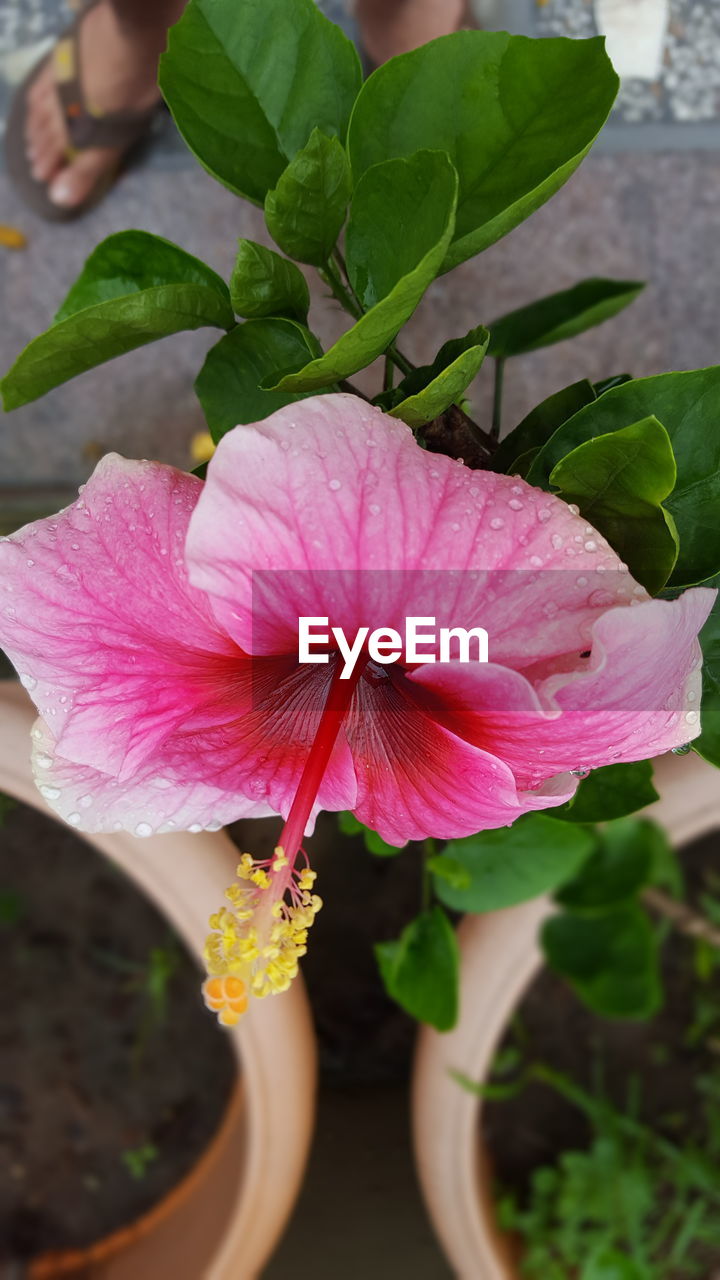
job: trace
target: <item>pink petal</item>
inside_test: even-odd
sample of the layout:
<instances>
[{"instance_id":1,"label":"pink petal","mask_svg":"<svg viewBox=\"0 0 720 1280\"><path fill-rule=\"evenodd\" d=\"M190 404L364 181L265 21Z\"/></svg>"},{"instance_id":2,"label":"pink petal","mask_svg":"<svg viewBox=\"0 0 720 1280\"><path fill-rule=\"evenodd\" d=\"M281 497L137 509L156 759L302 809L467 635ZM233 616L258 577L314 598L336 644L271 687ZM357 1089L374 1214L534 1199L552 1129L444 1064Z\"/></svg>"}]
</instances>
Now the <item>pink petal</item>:
<instances>
[{"instance_id":1,"label":"pink petal","mask_svg":"<svg viewBox=\"0 0 720 1280\"><path fill-rule=\"evenodd\" d=\"M141 765L130 778L123 782L88 766L75 763L57 755L51 733L44 721L38 720L33 730L33 768L38 788L51 809L72 826L87 832L128 831L140 837L180 830L214 829L241 818L269 816L273 811L266 803L244 797L236 791L225 790L201 778L179 777L172 767L150 760Z\"/></svg>"},{"instance_id":2,"label":"pink petal","mask_svg":"<svg viewBox=\"0 0 720 1280\"><path fill-rule=\"evenodd\" d=\"M328 668L300 669L292 658L277 657L246 662L222 689L216 687L214 701L172 732L154 754L122 779L66 758L42 720L34 758L35 778L45 799L70 823L86 830L126 829L137 833L137 826L157 831L222 824L247 816L287 815L318 728L331 676ZM345 740L339 739L321 785L314 810L353 808L357 793L354 766Z\"/></svg>"},{"instance_id":3,"label":"pink petal","mask_svg":"<svg viewBox=\"0 0 720 1280\"><path fill-rule=\"evenodd\" d=\"M534 786L565 770L588 769L618 761L637 760L655 756L693 739L700 731L701 654L696 635L712 607L715 592L700 588L687 591L676 601L649 600L632 607L610 609L594 623L589 644L590 658L576 660L573 669L532 682L524 675L490 665L460 664L425 666L408 675L410 683L433 698L433 711L439 721L474 744L496 755L511 767L520 786Z\"/></svg>"},{"instance_id":4,"label":"pink petal","mask_svg":"<svg viewBox=\"0 0 720 1280\"><path fill-rule=\"evenodd\" d=\"M253 427L238 427L223 438L208 468L208 480L189 526L187 554L191 582L209 593L216 617L245 650L258 653L296 651L298 616L327 616L350 635L361 625L403 628L406 615L435 615L439 625L485 626L491 635L492 659L515 666L578 648L583 626L635 586L606 542L564 503L512 477L472 471L446 457L419 448L409 428L351 395L327 395L288 406ZM603 594L593 601L593 575ZM544 621L542 643L537 639L538 620ZM556 618L542 613L550 602Z\"/></svg>"},{"instance_id":5,"label":"pink petal","mask_svg":"<svg viewBox=\"0 0 720 1280\"><path fill-rule=\"evenodd\" d=\"M236 646L220 630L202 594L189 585L182 552L188 520L203 485L195 478L161 464L130 462L111 454L100 463L78 500L54 519L37 521L0 543L0 640L65 757L117 775L130 777L180 724L187 726L214 696L213 683L223 682L242 658Z\"/></svg>"},{"instance_id":6,"label":"pink petal","mask_svg":"<svg viewBox=\"0 0 720 1280\"><path fill-rule=\"evenodd\" d=\"M488 752L473 746L442 726L423 705L405 677L394 675L377 679L361 678L345 731L357 766L358 794L354 811L359 820L376 830L388 843L400 845L427 837L452 838L510 824L524 812L563 804L576 790L576 780L567 774L534 791L520 791L508 765Z\"/></svg>"}]
</instances>

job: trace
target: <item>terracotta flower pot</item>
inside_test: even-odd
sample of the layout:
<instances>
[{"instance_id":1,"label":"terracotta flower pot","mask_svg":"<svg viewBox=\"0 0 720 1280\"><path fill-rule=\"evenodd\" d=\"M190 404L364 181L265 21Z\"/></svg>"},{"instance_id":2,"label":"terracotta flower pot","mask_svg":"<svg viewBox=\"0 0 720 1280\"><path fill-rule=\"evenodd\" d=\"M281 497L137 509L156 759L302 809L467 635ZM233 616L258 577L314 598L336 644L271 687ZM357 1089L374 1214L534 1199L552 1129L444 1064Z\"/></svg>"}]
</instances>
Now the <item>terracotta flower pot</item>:
<instances>
[{"instance_id":1,"label":"terracotta flower pot","mask_svg":"<svg viewBox=\"0 0 720 1280\"><path fill-rule=\"evenodd\" d=\"M286 994L256 1003L250 1014L228 1033L238 1060L238 1081L220 1129L192 1171L146 1215L85 1251L38 1258L30 1275L36 1280L62 1275L81 1275L106 1280L156 1280L169 1275L175 1280L249 1280L259 1274L280 1237L296 1198L305 1167L313 1127L316 1078L316 1049L308 1001L300 978ZM237 861L237 852L225 832L182 833L139 840L126 833L83 837L125 871L153 901L196 955L202 952L209 914L218 907ZM29 763L31 726L36 715L24 691L12 682L0 682L0 790L42 811L47 809L33 782Z\"/></svg>"},{"instance_id":2,"label":"terracotta flower pot","mask_svg":"<svg viewBox=\"0 0 720 1280\"><path fill-rule=\"evenodd\" d=\"M519 1280L512 1243L500 1233L496 1221L491 1179L480 1135L481 1099L459 1085L451 1073L458 1072L476 1081L486 1079L499 1044L515 1010L543 962L537 941L539 926L554 909L548 899L538 899L504 911L467 917L460 926L461 972L461 1018L455 1029L444 1035L424 1027L416 1051L413 1088L413 1126L417 1168L428 1212L454 1273L462 1280ZM693 753L683 757L666 756L656 764L655 782L661 798L647 810L648 815L663 825L674 845L680 845L720 826L720 789L717 771Z\"/></svg>"}]
</instances>

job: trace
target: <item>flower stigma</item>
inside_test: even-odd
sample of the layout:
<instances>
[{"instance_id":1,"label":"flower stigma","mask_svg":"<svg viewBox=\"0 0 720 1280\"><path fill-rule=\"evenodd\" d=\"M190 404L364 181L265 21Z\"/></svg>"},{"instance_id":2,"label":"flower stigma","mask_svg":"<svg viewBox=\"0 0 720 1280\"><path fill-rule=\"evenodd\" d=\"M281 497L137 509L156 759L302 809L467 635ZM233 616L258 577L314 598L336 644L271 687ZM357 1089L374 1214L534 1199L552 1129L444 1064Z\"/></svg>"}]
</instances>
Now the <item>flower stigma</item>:
<instances>
[{"instance_id":1,"label":"flower stigma","mask_svg":"<svg viewBox=\"0 0 720 1280\"><path fill-rule=\"evenodd\" d=\"M204 952L208 976L202 988L205 1005L217 1015L222 1026L234 1027L247 1008L250 996L261 997L286 991L298 972L300 958L306 953L308 931L323 903L314 890L316 874L309 866L301 842L343 722L359 680L367 664L367 658L355 667L350 678L341 680L342 663L336 661L326 702L288 815L272 858L262 862L243 852L237 870L238 880L225 891L228 904L212 915ZM301 867L295 866L299 855L305 860Z\"/></svg>"}]
</instances>

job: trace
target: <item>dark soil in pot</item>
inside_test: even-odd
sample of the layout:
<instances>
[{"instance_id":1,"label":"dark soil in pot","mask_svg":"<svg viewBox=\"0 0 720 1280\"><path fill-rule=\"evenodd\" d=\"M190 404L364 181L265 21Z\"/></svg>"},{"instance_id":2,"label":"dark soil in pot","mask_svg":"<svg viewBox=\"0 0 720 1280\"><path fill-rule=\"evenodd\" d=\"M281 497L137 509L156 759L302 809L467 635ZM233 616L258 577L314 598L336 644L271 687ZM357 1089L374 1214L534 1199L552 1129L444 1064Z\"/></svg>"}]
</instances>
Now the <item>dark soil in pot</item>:
<instances>
[{"instance_id":1,"label":"dark soil in pot","mask_svg":"<svg viewBox=\"0 0 720 1280\"><path fill-rule=\"evenodd\" d=\"M67 829L19 804L9 809L0 828L0 963L2 967L2 1011L0 1015L0 1262L13 1263L55 1248L82 1248L126 1225L151 1208L187 1174L216 1132L228 1101L236 1073L234 1057L223 1033L201 1004L199 969L166 921L123 874Z\"/></svg>"},{"instance_id":2,"label":"dark soil in pot","mask_svg":"<svg viewBox=\"0 0 720 1280\"><path fill-rule=\"evenodd\" d=\"M673 932L663 947L664 1008L648 1021L606 1021L589 1012L566 983L546 968L531 985L501 1046L498 1062L519 1052L525 1063L542 1063L577 1084L594 1097L607 1097L619 1112L630 1114L680 1147L693 1141L717 1166L720 1153L720 1134L709 1134L699 1081L706 1081L717 1097L720 1092L720 969L699 981L695 943ZM498 1188L513 1191L520 1204L527 1203L532 1175L540 1168L555 1165L560 1153L585 1149L592 1138L591 1125L579 1109L542 1082L531 1082L517 1096L483 1104L483 1134ZM720 903L720 837L715 834L694 842L681 853L688 902L702 909L704 893ZM672 1280L685 1280L686 1274L711 1280L720 1275L720 1250L711 1254L701 1252L700 1270L672 1270ZM714 1182L720 1195L720 1166Z\"/></svg>"}]
</instances>

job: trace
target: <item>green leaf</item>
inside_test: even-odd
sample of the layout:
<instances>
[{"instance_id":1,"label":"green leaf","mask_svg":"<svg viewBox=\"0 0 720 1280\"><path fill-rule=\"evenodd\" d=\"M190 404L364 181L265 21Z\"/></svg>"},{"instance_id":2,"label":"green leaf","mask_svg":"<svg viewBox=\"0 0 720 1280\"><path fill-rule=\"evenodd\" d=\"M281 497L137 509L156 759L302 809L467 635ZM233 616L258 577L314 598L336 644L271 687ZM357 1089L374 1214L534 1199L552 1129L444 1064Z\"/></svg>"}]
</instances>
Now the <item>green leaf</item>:
<instances>
[{"instance_id":1,"label":"green leaf","mask_svg":"<svg viewBox=\"0 0 720 1280\"><path fill-rule=\"evenodd\" d=\"M398 940L376 944L375 951L382 979L388 994L414 1018L430 1024L440 1031L448 1031L455 1025L458 1012L459 952L455 933L442 908L436 905L421 914L405 928Z\"/></svg>"},{"instance_id":2,"label":"green leaf","mask_svg":"<svg viewBox=\"0 0 720 1280\"><path fill-rule=\"evenodd\" d=\"M160 58L159 85L186 144L210 173L237 194L261 204L290 161L304 147L313 128L344 140L348 118L363 76L355 49L339 28L328 21L311 0L237 0L236 4L209 0L190 0L179 22L170 29L167 52Z\"/></svg>"},{"instance_id":3,"label":"green leaf","mask_svg":"<svg viewBox=\"0 0 720 1280\"><path fill-rule=\"evenodd\" d=\"M483 362L490 334L480 326L467 336L475 339L471 345L464 345L460 351L448 360L448 352L451 347L454 352L460 343L466 343L467 339L452 340L441 348L434 366L425 367L433 370L440 361L444 361L423 388L402 399L388 412L414 428L424 425L443 413L450 405L456 403L477 374ZM414 374L422 372L415 369Z\"/></svg>"},{"instance_id":4,"label":"green leaf","mask_svg":"<svg viewBox=\"0 0 720 1280\"><path fill-rule=\"evenodd\" d=\"M362 824L350 811L338 812L338 824L342 833L350 836L363 835L366 850L376 856L386 857L395 856L400 852L402 847L390 845L381 838L378 833Z\"/></svg>"},{"instance_id":5,"label":"green leaf","mask_svg":"<svg viewBox=\"0 0 720 1280\"><path fill-rule=\"evenodd\" d=\"M581 380L556 392L538 405L521 422L500 444L492 460L491 469L497 472L516 474L515 467L520 458L532 451L536 452L563 424L581 409L595 400L596 395L592 384L586 380Z\"/></svg>"},{"instance_id":6,"label":"green leaf","mask_svg":"<svg viewBox=\"0 0 720 1280\"><path fill-rule=\"evenodd\" d=\"M452 889L464 890L469 888L473 882L470 872L462 862L448 854L430 856L426 861L426 867L449 885Z\"/></svg>"},{"instance_id":7,"label":"green leaf","mask_svg":"<svg viewBox=\"0 0 720 1280\"><path fill-rule=\"evenodd\" d=\"M255 318L267 316L287 316L305 322L310 304L309 290L304 276L295 264L262 245L248 239L240 239L237 257L230 281L230 294L233 308L237 315L248 318Z\"/></svg>"},{"instance_id":8,"label":"green leaf","mask_svg":"<svg viewBox=\"0 0 720 1280\"><path fill-rule=\"evenodd\" d=\"M292 258L317 266L324 266L329 259L342 229L352 190L352 182L349 164L344 148L336 137L328 137L316 128L311 134L306 146L299 151L281 175L274 190L268 192L265 201L265 219L270 234L280 248Z\"/></svg>"},{"instance_id":9,"label":"green leaf","mask_svg":"<svg viewBox=\"0 0 720 1280\"><path fill-rule=\"evenodd\" d=\"M575 822L596 823L621 818L653 803L659 798L652 782L653 769L651 761L639 761L630 763L620 763L594 769L588 778L582 781L573 799L565 806L553 810L553 817Z\"/></svg>"},{"instance_id":10,"label":"green leaf","mask_svg":"<svg viewBox=\"0 0 720 1280\"><path fill-rule=\"evenodd\" d=\"M669 578L678 555L678 540L673 518L661 504L673 491L677 474L671 441L666 430L655 417L650 416L628 427L589 440L565 456L554 468L550 476L550 484L557 487L563 500L578 505L582 514L602 533L629 568L635 579L643 584L651 594L657 593Z\"/></svg>"},{"instance_id":11,"label":"green leaf","mask_svg":"<svg viewBox=\"0 0 720 1280\"><path fill-rule=\"evenodd\" d=\"M221 339L209 352L195 382L195 389L203 409L213 440L217 443L222 436L236 425L260 421L278 409L305 396L265 390L260 385L263 380L284 370L303 365L309 354L318 350L317 342L309 331L295 322L285 318L264 318L245 322Z\"/></svg>"},{"instance_id":12,"label":"green leaf","mask_svg":"<svg viewBox=\"0 0 720 1280\"><path fill-rule=\"evenodd\" d=\"M658 946L655 933L644 911L636 903L596 916L562 914L549 919L543 927L541 938L546 959L554 970L569 981L578 994L595 1013L612 1018L648 1018L661 1006L662 995L658 967Z\"/></svg>"},{"instance_id":13,"label":"green leaf","mask_svg":"<svg viewBox=\"0 0 720 1280\"><path fill-rule=\"evenodd\" d=\"M477 835L450 841L443 852L433 866L435 893L446 905L458 911L486 912L514 905L555 889L573 876L593 848L593 836L581 828L557 821L543 814L529 814L519 819L509 828L485 831ZM464 868L471 881L467 887L457 887L457 868ZM442 865L448 859L452 876L443 874Z\"/></svg>"},{"instance_id":14,"label":"green leaf","mask_svg":"<svg viewBox=\"0 0 720 1280\"><path fill-rule=\"evenodd\" d=\"M457 175L447 155L442 151L420 150L407 159L393 159L377 165L361 177L354 191L346 235L346 257L349 280L363 308L370 308L389 295L399 282L414 271L426 255L452 235L451 222L457 198Z\"/></svg>"},{"instance_id":15,"label":"green leaf","mask_svg":"<svg viewBox=\"0 0 720 1280\"><path fill-rule=\"evenodd\" d=\"M642 887L650 881L656 858L656 847L664 841L663 832L651 821L625 818L610 822L598 835L598 845L591 857L584 863L577 876L561 888L556 899L564 906L575 912L597 913L625 903L635 897Z\"/></svg>"},{"instance_id":16,"label":"green leaf","mask_svg":"<svg viewBox=\"0 0 720 1280\"><path fill-rule=\"evenodd\" d=\"M650 1280L650 1271L636 1260L626 1255L610 1249L588 1261L578 1280Z\"/></svg>"},{"instance_id":17,"label":"green leaf","mask_svg":"<svg viewBox=\"0 0 720 1280\"><path fill-rule=\"evenodd\" d=\"M590 278L567 290L548 296L507 314L490 325L490 337L489 355L503 359L529 352L567 339L603 322L615 315L635 300L644 287L642 282Z\"/></svg>"},{"instance_id":18,"label":"green leaf","mask_svg":"<svg viewBox=\"0 0 720 1280\"><path fill-rule=\"evenodd\" d=\"M701 715L702 734L693 743L694 750L715 766L720 767L720 594L716 599L711 613L700 634L700 641L703 653L703 685ZM703 585L720 589L720 574Z\"/></svg>"},{"instance_id":19,"label":"green leaf","mask_svg":"<svg viewBox=\"0 0 720 1280\"><path fill-rule=\"evenodd\" d=\"M346 238L349 275L362 303L371 307L322 357L278 383L279 390L309 390L342 380L372 362L389 345L415 309L439 269L452 235L458 178L446 155L425 151L406 159L391 160L369 171L356 186Z\"/></svg>"},{"instance_id":20,"label":"green leaf","mask_svg":"<svg viewBox=\"0 0 720 1280\"><path fill-rule=\"evenodd\" d=\"M666 507L675 521L680 539L680 553L670 582L676 586L695 584L720 571L720 526L717 515L720 505L720 433L714 429L720 413L720 365L699 371L676 372L628 382L607 391L559 428L545 445L536 459L528 478L532 484L546 488L555 465L577 446L594 437L619 430L653 415L664 425L670 438L677 467L677 483Z\"/></svg>"},{"instance_id":21,"label":"green leaf","mask_svg":"<svg viewBox=\"0 0 720 1280\"><path fill-rule=\"evenodd\" d=\"M356 180L372 166L392 157L406 156L424 147L448 152L461 178L455 238L444 262L445 271L488 247L525 219L561 187L581 161L605 121L619 85L602 40L530 39L501 32L462 31L432 42L388 62L369 77L357 98L348 133L348 151Z\"/></svg>"},{"instance_id":22,"label":"green leaf","mask_svg":"<svg viewBox=\"0 0 720 1280\"><path fill-rule=\"evenodd\" d=\"M56 315L52 327L29 343L0 383L5 409L10 410L36 399L67 380L121 354L181 330L212 326L227 329L235 324L227 286L210 267L167 240L142 231L129 231L110 236L94 250Z\"/></svg>"}]
</instances>

